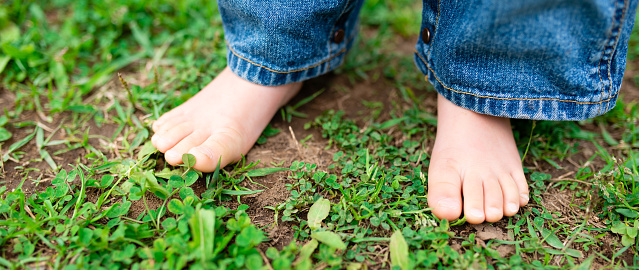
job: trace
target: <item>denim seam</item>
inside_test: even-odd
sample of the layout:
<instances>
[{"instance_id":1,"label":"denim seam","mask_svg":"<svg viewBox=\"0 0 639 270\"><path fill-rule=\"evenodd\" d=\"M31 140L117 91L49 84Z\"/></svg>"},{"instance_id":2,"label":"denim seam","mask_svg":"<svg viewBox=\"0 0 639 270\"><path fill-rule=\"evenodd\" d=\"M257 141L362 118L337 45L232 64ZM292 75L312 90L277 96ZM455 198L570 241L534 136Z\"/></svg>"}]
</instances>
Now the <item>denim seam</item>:
<instances>
[{"instance_id":1,"label":"denim seam","mask_svg":"<svg viewBox=\"0 0 639 270\"><path fill-rule=\"evenodd\" d=\"M439 0L438 3L437 17L436 20L433 31L433 35L431 39L431 43L434 43L436 33L437 33L439 19L441 11L441 0ZM430 58L430 55L433 45L430 45L427 53L427 57ZM421 59L421 56L420 57Z\"/></svg>"},{"instance_id":2,"label":"denim seam","mask_svg":"<svg viewBox=\"0 0 639 270\"><path fill-rule=\"evenodd\" d=\"M601 84L601 97L603 100L604 96L604 89L606 88L601 75L601 64L604 57L607 46L613 31L612 27L609 33L608 32L608 37L606 38L606 42L602 48L601 57L599 61L598 68L598 73ZM598 109L598 114L600 114L602 105L600 105ZM615 7L614 9L616 10L617 1L616 3L615 1ZM613 22L612 22L614 25L614 15L613 18Z\"/></svg>"},{"instance_id":3,"label":"denim seam","mask_svg":"<svg viewBox=\"0 0 639 270\"><path fill-rule=\"evenodd\" d=\"M286 74L291 73L298 72L314 68L323 64L330 61L336 57L342 54L347 50L343 49L338 52L334 55L314 65L307 67L295 70L289 71L278 71L256 63L246 58L241 56L235 52L228 42L227 41L227 45L230 51L236 56L248 62L253 65L260 67L272 72L282 74Z\"/></svg>"},{"instance_id":4,"label":"denim seam","mask_svg":"<svg viewBox=\"0 0 639 270\"><path fill-rule=\"evenodd\" d=\"M612 58L613 55L617 48L618 42L621 35L621 33L626 17L626 12L629 6L628 0L624 0L624 4L622 10L622 15L617 28L617 33L614 44L613 44L611 56L609 60L607 65L608 79L610 86L608 89L608 96L610 96L612 91L613 91L613 86L612 79L610 73ZM606 111L608 110L609 106L607 103L606 107ZM617 6L617 2L615 2L615 7Z\"/></svg>"},{"instance_id":5,"label":"denim seam","mask_svg":"<svg viewBox=\"0 0 639 270\"><path fill-rule=\"evenodd\" d=\"M617 97L619 91L615 95L604 100L603 99L597 102L584 102L572 100L563 99L543 98L514 98L496 97L484 95L480 95L468 92L457 90L446 86L437 76L435 72L425 60L421 54L415 49L414 51L418 56L421 60L432 73L436 80L446 89L454 92L460 94L465 94L473 96L480 98L484 98L500 100L509 100L532 101L552 101L565 102L586 105L591 105L602 104L603 102L607 102ZM425 78L426 82L428 79L427 75Z\"/></svg>"},{"instance_id":6,"label":"denim seam","mask_svg":"<svg viewBox=\"0 0 639 270\"><path fill-rule=\"evenodd\" d=\"M339 19L343 16L345 12L348 8L350 3L351 3L351 0L347 0L349 1L344 5L344 9L343 9L332 27L330 32L329 33L328 41L327 46L327 51L330 55L331 50L330 49L331 40L331 35L334 35L334 30L336 26L339 21ZM340 50L336 55L327 60L328 61L333 60L331 59L338 55L345 51L345 47L344 49ZM330 70L330 62L327 62L327 69Z\"/></svg>"}]
</instances>

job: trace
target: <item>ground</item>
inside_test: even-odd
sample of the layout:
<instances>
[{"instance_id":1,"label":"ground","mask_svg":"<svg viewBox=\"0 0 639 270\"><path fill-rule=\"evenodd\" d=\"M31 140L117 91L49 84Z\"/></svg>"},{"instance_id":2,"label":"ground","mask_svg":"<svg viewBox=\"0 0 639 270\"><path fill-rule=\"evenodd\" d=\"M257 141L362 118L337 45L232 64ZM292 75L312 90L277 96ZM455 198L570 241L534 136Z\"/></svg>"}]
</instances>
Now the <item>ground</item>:
<instances>
[{"instance_id":1,"label":"ground","mask_svg":"<svg viewBox=\"0 0 639 270\"><path fill-rule=\"evenodd\" d=\"M0 17L1 39L8 63L0 71L0 153L2 157L0 180L0 266L8 268L85 268L89 267L144 268L216 267L284 269L293 265L298 268L416 268L634 268L639 262L637 237L639 200L637 154L639 131L635 130L639 116L635 38L631 39L630 58L617 107L604 116L581 122L512 121L531 191L531 202L514 217L473 226L459 219L450 223L433 218L426 203L428 154L434 141L436 93L411 62L418 29L402 27L406 20L415 20L420 8L396 2L370 1L364 6L360 39L341 69L305 83L300 94L275 116L260 142L240 162L206 175L193 171L189 165L173 168L149 144L151 121L191 96L223 68L225 54L219 17L215 10L198 13L192 8L202 4L195 0L179 5L164 3L153 8L133 4L105 2L97 5L112 6L106 14L93 13L81 5L34 3L27 9L15 4L2 8L20 15ZM44 34L79 36L68 28L94 31L88 36L61 42ZM7 37L11 25L32 36ZM61 27L63 21L96 26L92 30L81 25ZM28 56L8 52L7 45L23 51ZM34 53L26 49L30 43L40 47ZM65 16L85 12L96 17ZM187 28L181 29L188 18L196 18ZM101 17L109 17L113 25L101 23ZM42 7L51 8L41 17Z\"/></svg>"}]
</instances>

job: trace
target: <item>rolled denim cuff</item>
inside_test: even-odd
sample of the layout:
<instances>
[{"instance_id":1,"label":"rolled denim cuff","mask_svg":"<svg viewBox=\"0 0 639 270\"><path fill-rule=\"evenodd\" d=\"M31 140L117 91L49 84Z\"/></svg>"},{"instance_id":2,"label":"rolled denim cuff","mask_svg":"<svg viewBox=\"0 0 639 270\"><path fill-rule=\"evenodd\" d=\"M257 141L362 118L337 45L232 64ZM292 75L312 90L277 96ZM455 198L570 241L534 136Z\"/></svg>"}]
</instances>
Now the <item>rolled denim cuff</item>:
<instances>
[{"instance_id":1,"label":"rolled denim cuff","mask_svg":"<svg viewBox=\"0 0 639 270\"><path fill-rule=\"evenodd\" d=\"M288 84L307 80L321 75L327 73L342 64L347 48L342 49L332 55L327 55L327 59L323 59L318 62L308 63L306 67L291 70L284 68L279 68L269 63L264 63L260 64L258 59L251 60L251 55L242 54L241 52L236 52L232 47L227 44L228 53L227 54L227 64L231 71L240 77L253 83L268 86L275 86Z\"/></svg>"},{"instance_id":2,"label":"rolled denim cuff","mask_svg":"<svg viewBox=\"0 0 639 270\"><path fill-rule=\"evenodd\" d=\"M416 46L415 59L418 67L441 95L456 105L483 114L511 118L546 120L582 120L600 115L612 109L617 99L625 68L628 42L635 19L637 0L579 0L545 1L515 0L496 3L489 1L441 1L424 1L422 32Z\"/></svg>"},{"instance_id":3,"label":"rolled denim cuff","mask_svg":"<svg viewBox=\"0 0 639 270\"><path fill-rule=\"evenodd\" d=\"M358 14L363 0L336 0L328 1L300 0L287 2L268 0L259 1L253 0L219 0L218 5L223 22L228 51L228 67L236 74L247 81L266 86L274 86L303 81L327 73L342 64L346 52L350 49L357 34Z\"/></svg>"}]
</instances>

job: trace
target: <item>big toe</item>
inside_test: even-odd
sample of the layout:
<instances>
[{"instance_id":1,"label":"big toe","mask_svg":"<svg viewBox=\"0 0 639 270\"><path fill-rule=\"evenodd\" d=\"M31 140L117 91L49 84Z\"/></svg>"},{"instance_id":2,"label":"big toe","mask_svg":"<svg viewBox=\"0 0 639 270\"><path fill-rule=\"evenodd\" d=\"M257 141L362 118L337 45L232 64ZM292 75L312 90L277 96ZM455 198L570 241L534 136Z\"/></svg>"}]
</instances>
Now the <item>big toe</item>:
<instances>
[{"instance_id":1,"label":"big toe","mask_svg":"<svg viewBox=\"0 0 639 270\"><path fill-rule=\"evenodd\" d=\"M178 164L182 164L182 156L194 147L200 144L206 140L206 134L201 133L196 131L185 137L174 146L165 152L165 159L170 165L177 166Z\"/></svg>"},{"instance_id":2,"label":"big toe","mask_svg":"<svg viewBox=\"0 0 639 270\"><path fill-rule=\"evenodd\" d=\"M445 219L451 221L459 218L461 214L461 210L462 208L460 199L449 197L442 197L430 200L429 201L429 205L434 205L432 212L437 218L441 219Z\"/></svg>"},{"instance_id":3,"label":"big toe","mask_svg":"<svg viewBox=\"0 0 639 270\"><path fill-rule=\"evenodd\" d=\"M223 166L232 162L240 159L241 155L246 153L249 149L242 149L242 137L239 132L237 132L232 129L223 129L214 134L201 144L190 149L188 153L193 154L196 159L195 169L204 172L213 172L218 165Z\"/></svg>"},{"instance_id":4,"label":"big toe","mask_svg":"<svg viewBox=\"0 0 639 270\"><path fill-rule=\"evenodd\" d=\"M186 137L193 133L193 128L191 124L186 123L176 126L175 128L168 130L163 130L158 132L152 136L151 140L153 144L160 152L165 153L170 149L180 142Z\"/></svg>"},{"instance_id":5,"label":"big toe","mask_svg":"<svg viewBox=\"0 0 639 270\"><path fill-rule=\"evenodd\" d=\"M461 196L461 183L459 175L454 170L442 170L435 168L430 170L429 169L428 192L427 198L428 200L428 204L432 209L433 214L439 219L454 220L460 217L462 209Z\"/></svg>"}]
</instances>

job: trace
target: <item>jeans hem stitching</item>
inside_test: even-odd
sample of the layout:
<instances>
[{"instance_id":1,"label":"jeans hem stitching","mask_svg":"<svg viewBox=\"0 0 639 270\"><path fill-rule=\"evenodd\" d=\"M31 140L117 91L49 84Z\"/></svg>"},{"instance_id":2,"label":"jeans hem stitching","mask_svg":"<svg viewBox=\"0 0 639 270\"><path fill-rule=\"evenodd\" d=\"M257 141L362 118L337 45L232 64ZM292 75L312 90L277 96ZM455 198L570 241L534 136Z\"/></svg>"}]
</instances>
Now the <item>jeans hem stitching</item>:
<instances>
[{"instance_id":1,"label":"jeans hem stitching","mask_svg":"<svg viewBox=\"0 0 639 270\"><path fill-rule=\"evenodd\" d=\"M416 50L414 51L421 60L432 73L434 78L438 81L441 86L450 91L460 94L465 94L473 96L480 98L484 98L500 100L508 100L531 101L553 101L573 103L577 104L586 105L595 105L604 103L616 98L619 92L615 93L615 95L610 97L606 99L603 99L597 102L584 102L572 100L557 99L549 98L516 98L496 97L484 95L480 95L464 91L457 90L446 86L437 76L432 68L428 64L420 53ZM426 80L429 78L426 76Z\"/></svg>"},{"instance_id":2,"label":"jeans hem stitching","mask_svg":"<svg viewBox=\"0 0 639 270\"><path fill-rule=\"evenodd\" d=\"M319 66L330 61L346 52L346 49L342 49L332 56L314 65L308 67L290 71L278 71L256 63L246 58L241 56L233 50L233 48L227 43L229 49L233 54L234 55L241 59L246 61L255 66L260 67L272 72L280 74L286 74L303 71L311 69Z\"/></svg>"}]
</instances>

